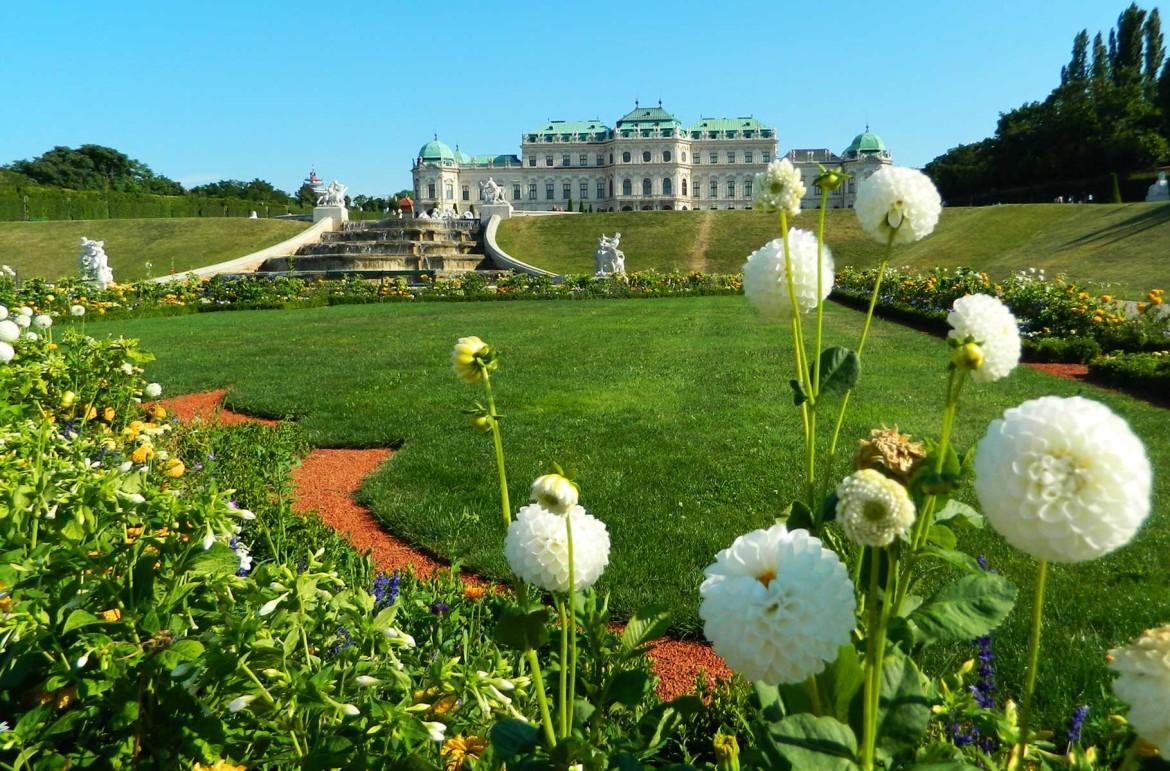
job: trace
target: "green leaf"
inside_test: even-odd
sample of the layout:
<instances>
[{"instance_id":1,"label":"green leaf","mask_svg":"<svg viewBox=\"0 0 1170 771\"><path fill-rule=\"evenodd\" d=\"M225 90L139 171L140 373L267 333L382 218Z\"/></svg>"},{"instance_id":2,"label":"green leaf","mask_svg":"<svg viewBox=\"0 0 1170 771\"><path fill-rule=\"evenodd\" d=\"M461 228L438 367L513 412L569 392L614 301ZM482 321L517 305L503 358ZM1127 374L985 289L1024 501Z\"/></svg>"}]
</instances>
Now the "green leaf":
<instances>
[{"instance_id":1,"label":"green leaf","mask_svg":"<svg viewBox=\"0 0 1170 771\"><path fill-rule=\"evenodd\" d=\"M503 612L493 631L493 638L499 645L515 650L524 651L540 649L547 641L549 636L547 626L550 612L542 607L527 614L517 607L510 607Z\"/></svg>"},{"instance_id":2,"label":"green leaf","mask_svg":"<svg viewBox=\"0 0 1170 771\"><path fill-rule=\"evenodd\" d=\"M652 604L637 611L627 624L621 639L623 651L628 652L634 651L647 643L660 638L665 634L669 624L669 615L665 606L657 604Z\"/></svg>"},{"instance_id":3,"label":"green leaf","mask_svg":"<svg viewBox=\"0 0 1170 771\"><path fill-rule=\"evenodd\" d=\"M789 383L793 390L793 401L795 406L800 406L805 402L809 401L809 397L802 384L799 380L791 379Z\"/></svg>"},{"instance_id":4,"label":"green leaf","mask_svg":"<svg viewBox=\"0 0 1170 771\"><path fill-rule=\"evenodd\" d=\"M999 574L980 572L966 575L940 589L908 617L924 635L942 642L968 641L988 633L1004 620L1014 605L1017 589Z\"/></svg>"},{"instance_id":5,"label":"green leaf","mask_svg":"<svg viewBox=\"0 0 1170 771\"><path fill-rule=\"evenodd\" d=\"M800 529L806 530L812 532L814 525L812 513L808 506L803 502L795 499L781 514L778 520L782 522L789 531Z\"/></svg>"},{"instance_id":6,"label":"green leaf","mask_svg":"<svg viewBox=\"0 0 1170 771\"><path fill-rule=\"evenodd\" d=\"M820 771L854 771L859 768L856 763L857 741L853 731L846 725L831 717L819 717L804 713L790 716L769 727L768 736L775 745L778 753L796 769L816 769Z\"/></svg>"},{"instance_id":7,"label":"green leaf","mask_svg":"<svg viewBox=\"0 0 1170 771\"><path fill-rule=\"evenodd\" d=\"M851 350L841 347L832 347L822 352L820 359L821 378L820 383L821 393L830 392L842 395L854 388L859 378L861 365L859 357Z\"/></svg>"},{"instance_id":8,"label":"green leaf","mask_svg":"<svg viewBox=\"0 0 1170 771\"><path fill-rule=\"evenodd\" d=\"M984 572L983 569L975 558L965 552L950 550L944 550L932 545L928 545L925 551L929 555L940 559L970 572L980 573Z\"/></svg>"},{"instance_id":9,"label":"green leaf","mask_svg":"<svg viewBox=\"0 0 1170 771\"><path fill-rule=\"evenodd\" d=\"M165 668L172 669L184 662L195 660L204 653L204 647L200 642L190 639L183 639L174 643L160 653L159 658Z\"/></svg>"},{"instance_id":10,"label":"green leaf","mask_svg":"<svg viewBox=\"0 0 1170 771\"><path fill-rule=\"evenodd\" d=\"M816 679L830 696L829 708L833 716L844 723L848 723L850 703L863 686L864 674L862 664L853 645L849 644L840 647L837 659Z\"/></svg>"},{"instance_id":11,"label":"green leaf","mask_svg":"<svg viewBox=\"0 0 1170 771\"><path fill-rule=\"evenodd\" d=\"M209 550L196 550L189 564L189 570L196 575L225 575L234 574L239 570L240 564L239 555L224 543L216 542Z\"/></svg>"},{"instance_id":12,"label":"green leaf","mask_svg":"<svg viewBox=\"0 0 1170 771\"><path fill-rule=\"evenodd\" d=\"M957 538L952 530L944 525L938 524L933 524L928 532L927 537L928 542L933 544L945 550L953 550L958 544Z\"/></svg>"},{"instance_id":13,"label":"green leaf","mask_svg":"<svg viewBox=\"0 0 1170 771\"><path fill-rule=\"evenodd\" d=\"M75 629L85 626L101 622L102 619L88 612L79 609L71 612L65 621L62 633L67 633Z\"/></svg>"},{"instance_id":14,"label":"green leaf","mask_svg":"<svg viewBox=\"0 0 1170 771\"><path fill-rule=\"evenodd\" d=\"M931 718L931 702L926 693L924 678L911 658L899 653L887 656L883 663L881 693L877 723L877 748L889 758L902 751L917 747L928 728Z\"/></svg>"},{"instance_id":15,"label":"green leaf","mask_svg":"<svg viewBox=\"0 0 1170 771\"><path fill-rule=\"evenodd\" d=\"M524 721L515 719L507 719L495 723L490 730L491 743L496 753L506 760L531 751L537 746L540 735L539 729L535 726Z\"/></svg>"},{"instance_id":16,"label":"green leaf","mask_svg":"<svg viewBox=\"0 0 1170 771\"><path fill-rule=\"evenodd\" d=\"M983 515L971 506L950 498L943 508L937 511L934 516L935 522L944 522L954 519L953 526L966 526L983 529L985 521Z\"/></svg>"},{"instance_id":17,"label":"green leaf","mask_svg":"<svg viewBox=\"0 0 1170 771\"><path fill-rule=\"evenodd\" d=\"M755 681L753 685L753 692L749 698L750 702L761 714L767 722L778 722L783 718L785 713L784 706L781 700L779 687L767 684L761 681Z\"/></svg>"},{"instance_id":18,"label":"green leaf","mask_svg":"<svg viewBox=\"0 0 1170 771\"><path fill-rule=\"evenodd\" d=\"M628 707L636 706L650 690L650 679L646 672L638 670L627 670L616 674L609 683L605 694L604 703L611 703L616 702Z\"/></svg>"}]
</instances>

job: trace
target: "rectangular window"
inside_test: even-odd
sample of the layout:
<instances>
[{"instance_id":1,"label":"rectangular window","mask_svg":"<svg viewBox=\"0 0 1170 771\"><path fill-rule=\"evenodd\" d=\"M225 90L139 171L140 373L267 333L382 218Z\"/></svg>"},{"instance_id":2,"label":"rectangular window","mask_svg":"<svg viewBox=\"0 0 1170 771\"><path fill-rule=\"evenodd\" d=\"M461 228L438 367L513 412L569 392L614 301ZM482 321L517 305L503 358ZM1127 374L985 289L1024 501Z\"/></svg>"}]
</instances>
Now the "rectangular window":
<instances>
[{"instance_id":1,"label":"rectangular window","mask_svg":"<svg viewBox=\"0 0 1170 771\"><path fill-rule=\"evenodd\" d=\"M516 184L513 187L513 200L518 201L521 199L521 189L520 185Z\"/></svg>"},{"instance_id":2,"label":"rectangular window","mask_svg":"<svg viewBox=\"0 0 1170 771\"><path fill-rule=\"evenodd\" d=\"M580 182L580 199L584 200L588 198L588 182Z\"/></svg>"},{"instance_id":3,"label":"rectangular window","mask_svg":"<svg viewBox=\"0 0 1170 771\"><path fill-rule=\"evenodd\" d=\"M715 150L709 153L710 164L718 164L718 154Z\"/></svg>"},{"instance_id":4,"label":"rectangular window","mask_svg":"<svg viewBox=\"0 0 1170 771\"><path fill-rule=\"evenodd\" d=\"M436 199L436 187L433 183L428 185L428 199Z\"/></svg>"},{"instance_id":5,"label":"rectangular window","mask_svg":"<svg viewBox=\"0 0 1170 771\"><path fill-rule=\"evenodd\" d=\"M751 198L753 195L753 182L749 180L744 183L744 194L745 198Z\"/></svg>"},{"instance_id":6,"label":"rectangular window","mask_svg":"<svg viewBox=\"0 0 1170 771\"><path fill-rule=\"evenodd\" d=\"M562 166L567 167L571 166L571 158L569 154L564 154L562 158Z\"/></svg>"},{"instance_id":7,"label":"rectangular window","mask_svg":"<svg viewBox=\"0 0 1170 771\"><path fill-rule=\"evenodd\" d=\"M596 166L600 166L604 165L604 154L596 154Z\"/></svg>"},{"instance_id":8,"label":"rectangular window","mask_svg":"<svg viewBox=\"0 0 1170 771\"><path fill-rule=\"evenodd\" d=\"M531 167L535 167L537 163L537 158L534 156L529 156L528 161L528 165Z\"/></svg>"},{"instance_id":9,"label":"rectangular window","mask_svg":"<svg viewBox=\"0 0 1170 771\"><path fill-rule=\"evenodd\" d=\"M605 198L605 186L603 182L598 182L596 187L597 197L599 199Z\"/></svg>"},{"instance_id":10,"label":"rectangular window","mask_svg":"<svg viewBox=\"0 0 1170 771\"><path fill-rule=\"evenodd\" d=\"M564 181L562 189L562 198L567 200L571 198L571 183Z\"/></svg>"},{"instance_id":11,"label":"rectangular window","mask_svg":"<svg viewBox=\"0 0 1170 771\"><path fill-rule=\"evenodd\" d=\"M552 155L546 155L546 166L550 167L554 165L554 160Z\"/></svg>"},{"instance_id":12,"label":"rectangular window","mask_svg":"<svg viewBox=\"0 0 1170 771\"><path fill-rule=\"evenodd\" d=\"M546 184L546 200L554 200L554 184L550 182Z\"/></svg>"},{"instance_id":13,"label":"rectangular window","mask_svg":"<svg viewBox=\"0 0 1170 771\"><path fill-rule=\"evenodd\" d=\"M697 165L701 164L701 154L699 153L695 153L693 157L693 162L696 166Z\"/></svg>"},{"instance_id":14,"label":"rectangular window","mask_svg":"<svg viewBox=\"0 0 1170 771\"><path fill-rule=\"evenodd\" d=\"M727 183L727 198L735 198L735 183L732 181Z\"/></svg>"},{"instance_id":15,"label":"rectangular window","mask_svg":"<svg viewBox=\"0 0 1170 771\"><path fill-rule=\"evenodd\" d=\"M736 155L734 151L727 151L727 162L730 164L734 164Z\"/></svg>"},{"instance_id":16,"label":"rectangular window","mask_svg":"<svg viewBox=\"0 0 1170 771\"><path fill-rule=\"evenodd\" d=\"M461 190L462 196L462 200L466 201L470 200L469 190L469 186L463 185Z\"/></svg>"},{"instance_id":17,"label":"rectangular window","mask_svg":"<svg viewBox=\"0 0 1170 771\"><path fill-rule=\"evenodd\" d=\"M718 198L718 185L717 181L713 180L709 184L709 190L711 198Z\"/></svg>"},{"instance_id":18,"label":"rectangular window","mask_svg":"<svg viewBox=\"0 0 1170 771\"><path fill-rule=\"evenodd\" d=\"M771 163L771 155L770 151L762 151L762 163Z\"/></svg>"},{"instance_id":19,"label":"rectangular window","mask_svg":"<svg viewBox=\"0 0 1170 771\"><path fill-rule=\"evenodd\" d=\"M744 163L749 164L753 163L753 155L752 151L745 151L744 156Z\"/></svg>"},{"instance_id":20,"label":"rectangular window","mask_svg":"<svg viewBox=\"0 0 1170 771\"><path fill-rule=\"evenodd\" d=\"M529 199L534 201L537 200L537 183L529 183Z\"/></svg>"},{"instance_id":21,"label":"rectangular window","mask_svg":"<svg viewBox=\"0 0 1170 771\"><path fill-rule=\"evenodd\" d=\"M588 156L585 154L581 154L579 157L579 165L583 167L588 165Z\"/></svg>"}]
</instances>

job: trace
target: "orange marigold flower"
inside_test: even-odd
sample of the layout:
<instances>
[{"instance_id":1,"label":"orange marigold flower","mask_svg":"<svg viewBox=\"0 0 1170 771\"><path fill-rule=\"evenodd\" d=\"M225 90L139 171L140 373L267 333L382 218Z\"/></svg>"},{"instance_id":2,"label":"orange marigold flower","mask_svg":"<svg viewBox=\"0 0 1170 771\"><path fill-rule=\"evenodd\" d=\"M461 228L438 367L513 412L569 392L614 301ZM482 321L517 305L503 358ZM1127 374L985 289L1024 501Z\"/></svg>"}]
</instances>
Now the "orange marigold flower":
<instances>
[{"instance_id":1,"label":"orange marigold flower","mask_svg":"<svg viewBox=\"0 0 1170 771\"><path fill-rule=\"evenodd\" d=\"M105 621L113 623L121 619L122 615L120 609L114 608L104 611L99 614Z\"/></svg>"},{"instance_id":2,"label":"orange marigold flower","mask_svg":"<svg viewBox=\"0 0 1170 771\"><path fill-rule=\"evenodd\" d=\"M482 586L467 586L464 591L464 598L474 600L482 598L486 593L487 589Z\"/></svg>"},{"instance_id":3,"label":"orange marigold flower","mask_svg":"<svg viewBox=\"0 0 1170 771\"><path fill-rule=\"evenodd\" d=\"M137 447L131 454L131 460L138 465L144 463L154 455L153 450L149 445L143 444Z\"/></svg>"},{"instance_id":4,"label":"orange marigold flower","mask_svg":"<svg viewBox=\"0 0 1170 771\"><path fill-rule=\"evenodd\" d=\"M446 741L442 746L441 754L445 762L445 771L462 771L469 759L478 759L486 750L488 746L486 739L476 736L465 737L461 734Z\"/></svg>"}]
</instances>

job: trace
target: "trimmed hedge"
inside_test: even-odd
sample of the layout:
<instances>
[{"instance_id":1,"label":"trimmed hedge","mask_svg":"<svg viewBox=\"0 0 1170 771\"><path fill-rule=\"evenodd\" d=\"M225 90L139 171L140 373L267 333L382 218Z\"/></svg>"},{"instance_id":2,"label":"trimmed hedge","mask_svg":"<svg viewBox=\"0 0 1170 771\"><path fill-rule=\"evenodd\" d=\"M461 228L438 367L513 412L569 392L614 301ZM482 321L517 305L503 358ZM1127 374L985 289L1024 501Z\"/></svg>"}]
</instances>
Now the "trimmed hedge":
<instances>
[{"instance_id":1,"label":"trimmed hedge","mask_svg":"<svg viewBox=\"0 0 1170 771\"><path fill-rule=\"evenodd\" d=\"M312 214L312 207L293 205L278 205L235 198L214 198L190 195L174 196L108 191L80 191L30 185L0 184L0 220L14 221L33 220L77 220L184 217L248 217L253 210L262 218L294 214Z\"/></svg>"}]
</instances>

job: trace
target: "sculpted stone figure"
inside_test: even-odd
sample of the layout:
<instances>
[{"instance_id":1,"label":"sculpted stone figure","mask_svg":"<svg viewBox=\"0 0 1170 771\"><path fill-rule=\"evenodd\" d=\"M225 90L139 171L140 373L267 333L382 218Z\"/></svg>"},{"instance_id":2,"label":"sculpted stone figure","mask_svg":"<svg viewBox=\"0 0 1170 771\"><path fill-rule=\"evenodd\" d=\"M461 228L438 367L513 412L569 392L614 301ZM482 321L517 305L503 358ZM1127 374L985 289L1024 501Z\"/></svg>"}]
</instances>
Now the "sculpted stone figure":
<instances>
[{"instance_id":1,"label":"sculpted stone figure","mask_svg":"<svg viewBox=\"0 0 1170 771\"><path fill-rule=\"evenodd\" d=\"M503 187L494 182L494 179L490 178L485 182L480 182L480 191L481 201L485 204L492 204L505 203L506 201Z\"/></svg>"},{"instance_id":2,"label":"sculpted stone figure","mask_svg":"<svg viewBox=\"0 0 1170 771\"><path fill-rule=\"evenodd\" d=\"M345 207L345 193L349 187L340 183L335 179L328 185L318 199L317 205L325 207Z\"/></svg>"},{"instance_id":3,"label":"sculpted stone figure","mask_svg":"<svg viewBox=\"0 0 1170 771\"><path fill-rule=\"evenodd\" d=\"M618 249L621 237L620 231L612 239L603 234L599 239L599 244L594 256L594 267L596 276L604 276L612 274L621 275L625 274L625 264L624 253Z\"/></svg>"},{"instance_id":4,"label":"sculpted stone figure","mask_svg":"<svg viewBox=\"0 0 1170 771\"><path fill-rule=\"evenodd\" d=\"M1168 186L1167 178L1165 172L1159 172L1158 178L1150 187L1147 194L1146 202L1159 202L1170 201L1170 186Z\"/></svg>"},{"instance_id":5,"label":"sculpted stone figure","mask_svg":"<svg viewBox=\"0 0 1170 771\"><path fill-rule=\"evenodd\" d=\"M81 278L85 282L95 285L101 289L105 289L114 283L113 273L108 263L108 258L104 250L104 242L81 237L82 254L79 259Z\"/></svg>"}]
</instances>

